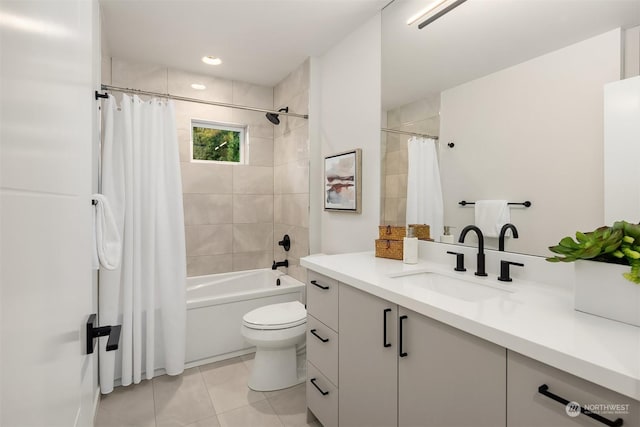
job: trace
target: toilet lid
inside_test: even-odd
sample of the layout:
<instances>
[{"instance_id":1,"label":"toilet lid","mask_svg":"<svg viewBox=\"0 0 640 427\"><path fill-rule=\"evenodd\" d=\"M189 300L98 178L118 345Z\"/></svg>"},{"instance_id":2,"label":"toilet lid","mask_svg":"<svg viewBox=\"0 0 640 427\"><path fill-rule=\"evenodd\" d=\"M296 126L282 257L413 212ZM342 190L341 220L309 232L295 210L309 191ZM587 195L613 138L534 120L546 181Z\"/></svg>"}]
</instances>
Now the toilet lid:
<instances>
[{"instance_id":1,"label":"toilet lid","mask_svg":"<svg viewBox=\"0 0 640 427\"><path fill-rule=\"evenodd\" d=\"M269 305L255 309L247 313L243 317L243 324L248 327L254 329L284 329L294 327L306 323L306 309L299 301L293 302L289 302Z\"/></svg>"}]
</instances>

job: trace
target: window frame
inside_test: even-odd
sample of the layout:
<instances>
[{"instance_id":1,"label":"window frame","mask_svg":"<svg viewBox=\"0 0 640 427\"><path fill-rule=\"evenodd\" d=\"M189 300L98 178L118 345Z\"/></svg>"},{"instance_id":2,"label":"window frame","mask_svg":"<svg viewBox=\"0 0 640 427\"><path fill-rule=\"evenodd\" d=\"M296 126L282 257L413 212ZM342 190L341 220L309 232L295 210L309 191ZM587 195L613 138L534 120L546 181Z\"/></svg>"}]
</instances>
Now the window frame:
<instances>
[{"instance_id":1,"label":"window frame","mask_svg":"<svg viewBox=\"0 0 640 427\"><path fill-rule=\"evenodd\" d=\"M190 128L190 162L195 163L210 163L236 165L238 164L243 165L248 163L247 160L246 151L248 135L248 126L245 124L241 124L221 122L209 120L192 118ZM216 160L194 159L194 127L202 128L206 128L227 131L239 132L239 161L237 162L222 160Z\"/></svg>"}]
</instances>

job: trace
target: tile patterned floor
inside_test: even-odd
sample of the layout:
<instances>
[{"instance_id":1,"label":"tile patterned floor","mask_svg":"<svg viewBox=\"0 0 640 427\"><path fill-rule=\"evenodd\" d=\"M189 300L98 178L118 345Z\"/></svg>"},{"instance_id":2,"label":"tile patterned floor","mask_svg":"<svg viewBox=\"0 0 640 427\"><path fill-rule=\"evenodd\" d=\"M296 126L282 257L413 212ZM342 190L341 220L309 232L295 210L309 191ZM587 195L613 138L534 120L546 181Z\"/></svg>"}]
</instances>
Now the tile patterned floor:
<instances>
[{"instance_id":1,"label":"tile patterned floor","mask_svg":"<svg viewBox=\"0 0 640 427\"><path fill-rule=\"evenodd\" d=\"M322 427L317 421L307 424L306 419L306 407L305 384L273 392L253 392L246 386L254 355L248 355L185 370L184 374L178 377L160 376L133 386L116 388L111 394L102 396L95 422L95 427L171 427L176 426L203 427Z\"/></svg>"}]
</instances>

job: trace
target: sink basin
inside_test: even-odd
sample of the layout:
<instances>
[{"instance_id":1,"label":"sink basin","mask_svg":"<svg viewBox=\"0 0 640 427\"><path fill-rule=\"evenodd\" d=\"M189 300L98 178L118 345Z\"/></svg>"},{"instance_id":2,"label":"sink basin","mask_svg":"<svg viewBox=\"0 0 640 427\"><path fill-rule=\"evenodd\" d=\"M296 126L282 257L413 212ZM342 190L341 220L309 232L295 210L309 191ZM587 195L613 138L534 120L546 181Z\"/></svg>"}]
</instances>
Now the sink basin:
<instances>
[{"instance_id":1,"label":"sink basin","mask_svg":"<svg viewBox=\"0 0 640 427\"><path fill-rule=\"evenodd\" d=\"M453 275L445 275L434 272L416 272L408 274L392 277L393 282L402 286L415 297L428 297L427 293L431 292L460 300L471 302L476 302L497 297L504 297L514 291L510 290L488 284L479 283L480 280L473 278L460 278Z\"/></svg>"}]
</instances>

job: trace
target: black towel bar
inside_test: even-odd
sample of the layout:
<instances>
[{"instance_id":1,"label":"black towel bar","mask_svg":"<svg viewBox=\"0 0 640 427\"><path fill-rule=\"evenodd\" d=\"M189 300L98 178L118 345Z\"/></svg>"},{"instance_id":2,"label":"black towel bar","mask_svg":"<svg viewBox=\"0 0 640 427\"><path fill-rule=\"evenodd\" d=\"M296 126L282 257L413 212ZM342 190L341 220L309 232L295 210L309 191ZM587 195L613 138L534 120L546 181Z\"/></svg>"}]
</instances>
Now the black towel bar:
<instances>
[{"instance_id":1,"label":"black towel bar","mask_svg":"<svg viewBox=\"0 0 640 427\"><path fill-rule=\"evenodd\" d=\"M532 206L532 202L528 201L524 201L526 202L508 202L508 205L521 205L525 207L529 207ZM463 206L470 205L475 205L475 202L468 202L463 200L459 202L459 205Z\"/></svg>"}]
</instances>

